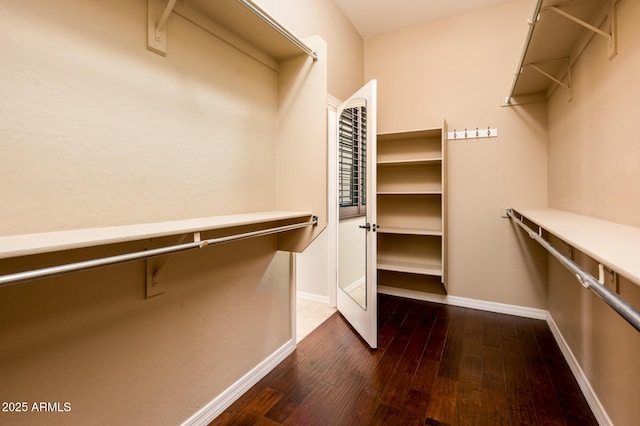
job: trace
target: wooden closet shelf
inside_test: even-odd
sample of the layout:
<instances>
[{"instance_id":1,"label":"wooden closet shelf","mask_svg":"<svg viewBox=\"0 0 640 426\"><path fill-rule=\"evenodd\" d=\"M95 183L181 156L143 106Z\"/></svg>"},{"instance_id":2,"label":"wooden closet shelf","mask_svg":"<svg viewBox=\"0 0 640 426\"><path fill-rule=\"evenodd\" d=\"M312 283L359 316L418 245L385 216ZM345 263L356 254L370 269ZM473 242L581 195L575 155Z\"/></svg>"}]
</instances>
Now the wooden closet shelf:
<instances>
[{"instance_id":1,"label":"wooden closet shelf","mask_svg":"<svg viewBox=\"0 0 640 426\"><path fill-rule=\"evenodd\" d=\"M431 157L429 158L403 159L391 160L378 160L377 163L380 166L390 166L413 165L436 165L442 163L442 157Z\"/></svg>"},{"instance_id":2,"label":"wooden closet shelf","mask_svg":"<svg viewBox=\"0 0 640 426\"><path fill-rule=\"evenodd\" d=\"M392 258L385 258L378 255L377 269L390 271L401 272L433 276L442 276L442 262L438 263L434 261L431 262L433 263L404 260L400 260Z\"/></svg>"},{"instance_id":3,"label":"wooden closet shelf","mask_svg":"<svg viewBox=\"0 0 640 426\"><path fill-rule=\"evenodd\" d=\"M379 191L378 190L377 195L440 195L442 194L442 190L427 190L425 191Z\"/></svg>"},{"instance_id":4,"label":"wooden closet shelf","mask_svg":"<svg viewBox=\"0 0 640 426\"><path fill-rule=\"evenodd\" d=\"M376 231L379 233L394 234L413 235L436 236L442 236L443 234L442 229L431 229L411 228L393 227L379 226Z\"/></svg>"}]
</instances>

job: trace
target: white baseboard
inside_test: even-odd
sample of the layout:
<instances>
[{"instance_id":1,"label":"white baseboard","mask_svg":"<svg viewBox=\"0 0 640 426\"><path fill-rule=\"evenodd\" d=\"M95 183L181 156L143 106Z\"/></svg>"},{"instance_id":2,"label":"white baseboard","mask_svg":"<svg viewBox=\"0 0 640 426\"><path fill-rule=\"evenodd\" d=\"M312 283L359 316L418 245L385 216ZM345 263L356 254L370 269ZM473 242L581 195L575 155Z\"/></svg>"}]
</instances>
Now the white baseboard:
<instances>
[{"instance_id":1,"label":"white baseboard","mask_svg":"<svg viewBox=\"0 0 640 426\"><path fill-rule=\"evenodd\" d=\"M420 300L449 305L475 309L492 312L536 319L546 320L548 312L545 310L514 305L479 300L447 295L440 295L417 291L378 285L378 292L389 295L401 297L407 297Z\"/></svg>"},{"instance_id":2,"label":"white baseboard","mask_svg":"<svg viewBox=\"0 0 640 426\"><path fill-rule=\"evenodd\" d=\"M218 396L184 422L181 426L192 426L207 425L265 376L294 351L296 346L294 340L290 340L246 374Z\"/></svg>"},{"instance_id":3,"label":"white baseboard","mask_svg":"<svg viewBox=\"0 0 640 426\"><path fill-rule=\"evenodd\" d=\"M298 290L296 294L298 299L309 301L313 302L326 304L329 305L330 303L329 296L325 296L299 291Z\"/></svg>"},{"instance_id":4,"label":"white baseboard","mask_svg":"<svg viewBox=\"0 0 640 426\"><path fill-rule=\"evenodd\" d=\"M366 276L364 276L357 279L353 282L343 288L344 291L348 294L349 294L354 290L359 287L366 285Z\"/></svg>"},{"instance_id":5,"label":"white baseboard","mask_svg":"<svg viewBox=\"0 0 640 426\"><path fill-rule=\"evenodd\" d=\"M589 381L570 348L550 313L547 311L547 322L561 351L571 370L596 419L601 426L613 426L612 422L594 391Z\"/></svg>"}]
</instances>

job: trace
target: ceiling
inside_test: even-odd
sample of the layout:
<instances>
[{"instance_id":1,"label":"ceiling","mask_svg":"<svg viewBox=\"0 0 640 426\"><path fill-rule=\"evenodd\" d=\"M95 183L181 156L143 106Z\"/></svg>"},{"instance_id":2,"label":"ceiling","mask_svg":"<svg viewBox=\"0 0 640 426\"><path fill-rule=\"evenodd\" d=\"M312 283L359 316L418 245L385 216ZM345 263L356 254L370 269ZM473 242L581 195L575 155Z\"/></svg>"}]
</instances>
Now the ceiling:
<instances>
[{"instance_id":1,"label":"ceiling","mask_svg":"<svg viewBox=\"0 0 640 426\"><path fill-rule=\"evenodd\" d=\"M446 17L477 9L508 2L513 0L333 0L337 5L350 20L359 33L365 38L391 30Z\"/></svg>"}]
</instances>

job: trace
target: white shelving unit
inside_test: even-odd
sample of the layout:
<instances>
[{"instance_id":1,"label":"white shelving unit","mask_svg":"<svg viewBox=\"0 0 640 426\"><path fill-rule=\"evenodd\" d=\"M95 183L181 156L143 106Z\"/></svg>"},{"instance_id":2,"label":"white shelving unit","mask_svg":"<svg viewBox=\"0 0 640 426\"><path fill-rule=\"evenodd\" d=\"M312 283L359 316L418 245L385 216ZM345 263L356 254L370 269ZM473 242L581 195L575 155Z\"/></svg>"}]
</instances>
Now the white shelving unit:
<instances>
[{"instance_id":1,"label":"white shelving unit","mask_svg":"<svg viewBox=\"0 0 640 426\"><path fill-rule=\"evenodd\" d=\"M446 292L446 160L445 145L446 129L442 128L377 135L377 251L378 289L382 293L392 288L395 295L403 291Z\"/></svg>"}]
</instances>

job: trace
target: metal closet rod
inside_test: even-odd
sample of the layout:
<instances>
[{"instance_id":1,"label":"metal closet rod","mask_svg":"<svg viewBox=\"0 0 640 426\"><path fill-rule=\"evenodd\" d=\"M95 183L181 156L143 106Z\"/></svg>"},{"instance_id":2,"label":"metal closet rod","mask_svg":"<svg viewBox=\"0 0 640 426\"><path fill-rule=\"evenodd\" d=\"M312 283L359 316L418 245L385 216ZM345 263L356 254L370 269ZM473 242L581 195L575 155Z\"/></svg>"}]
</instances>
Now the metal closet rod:
<instances>
[{"instance_id":1,"label":"metal closet rod","mask_svg":"<svg viewBox=\"0 0 640 426\"><path fill-rule=\"evenodd\" d=\"M142 251L79 262L33 270L9 274L0 276L0 288L17 284L22 282L55 276L72 272L84 270L138 260L200 248L222 243L294 230L309 226L316 226L318 222L317 216L313 216L310 221L266 229L206 240L198 241Z\"/></svg>"},{"instance_id":2,"label":"metal closet rod","mask_svg":"<svg viewBox=\"0 0 640 426\"><path fill-rule=\"evenodd\" d=\"M613 309L638 331L640 331L640 313L632 307L615 293L610 290L574 262L566 257L562 254L536 232L523 223L522 218L516 217L512 209L507 209L507 215L513 219L516 224L526 231L531 238L535 240L554 256L564 266L575 275L578 281L585 287L592 291Z\"/></svg>"}]
</instances>

